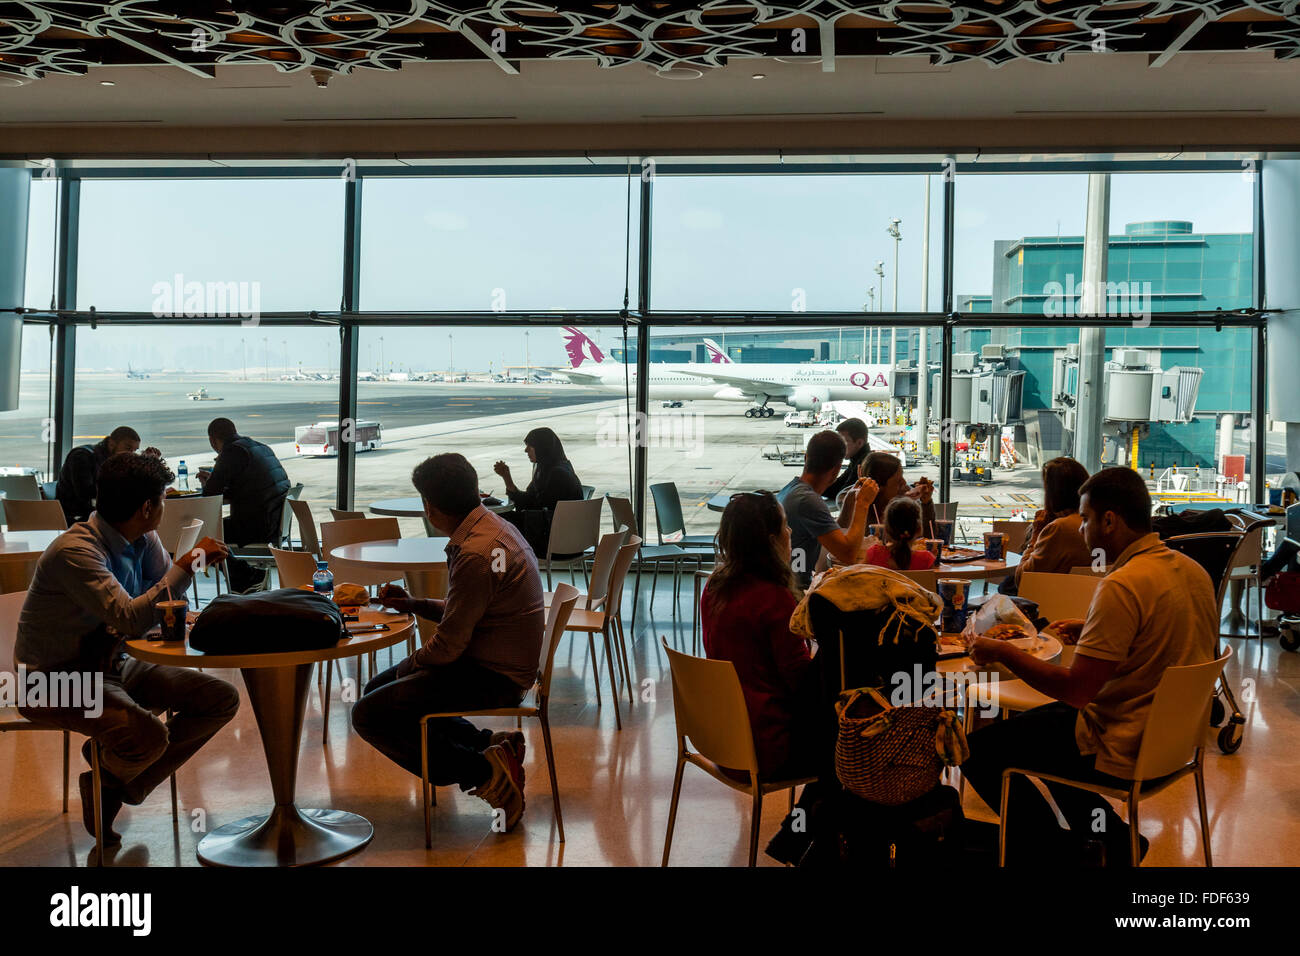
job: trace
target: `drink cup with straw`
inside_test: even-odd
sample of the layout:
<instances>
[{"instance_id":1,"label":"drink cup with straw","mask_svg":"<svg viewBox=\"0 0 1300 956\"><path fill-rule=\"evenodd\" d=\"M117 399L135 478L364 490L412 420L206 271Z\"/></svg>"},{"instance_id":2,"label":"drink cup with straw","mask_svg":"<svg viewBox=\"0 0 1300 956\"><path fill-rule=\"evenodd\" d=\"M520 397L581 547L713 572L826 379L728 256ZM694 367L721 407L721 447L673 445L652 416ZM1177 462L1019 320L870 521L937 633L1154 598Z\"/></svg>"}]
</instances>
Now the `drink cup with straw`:
<instances>
[{"instance_id":1,"label":"drink cup with straw","mask_svg":"<svg viewBox=\"0 0 1300 956\"><path fill-rule=\"evenodd\" d=\"M178 599L174 598L168 584L166 589L167 599L156 603L157 615L161 633L161 639L165 642L183 642L186 637L186 629L188 606L188 600L183 597Z\"/></svg>"}]
</instances>

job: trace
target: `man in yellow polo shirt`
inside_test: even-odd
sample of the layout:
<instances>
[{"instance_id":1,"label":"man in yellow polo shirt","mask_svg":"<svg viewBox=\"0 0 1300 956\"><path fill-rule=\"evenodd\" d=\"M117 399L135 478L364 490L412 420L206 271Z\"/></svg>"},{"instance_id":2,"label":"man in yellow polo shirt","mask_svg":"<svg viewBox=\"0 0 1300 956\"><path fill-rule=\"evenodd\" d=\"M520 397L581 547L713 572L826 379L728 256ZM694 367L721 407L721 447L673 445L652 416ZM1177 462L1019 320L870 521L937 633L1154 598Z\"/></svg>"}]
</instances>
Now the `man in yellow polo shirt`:
<instances>
[{"instance_id":1,"label":"man in yellow polo shirt","mask_svg":"<svg viewBox=\"0 0 1300 956\"><path fill-rule=\"evenodd\" d=\"M975 732L970 739L971 756L962 767L966 779L991 807L999 807L1003 769L1013 767L1125 787L1132 776L1155 690L1166 668L1207 662L1214 657L1219 621L1215 591L1209 576L1195 561L1168 548L1151 529L1151 498L1139 473L1127 468L1108 468L1092 476L1080 489L1081 532L1094 555L1100 550L1112 571L1101 581L1082 628L1071 666L1061 666L1040 660L1005 642L980 638L970 647L973 658L981 665L1002 664L1035 689L1057 701ZM1103 799L1085 791L1058 786L1048 788L1070 829L1063 831L1049 805L1024 778L1015 778L1011 795L1013 824L1008 833L1008 861L1027 850L1069 864L1089 839L1102 842L1111 865L1128 865L1128 827Z\"/></svg>"}]
</instances>

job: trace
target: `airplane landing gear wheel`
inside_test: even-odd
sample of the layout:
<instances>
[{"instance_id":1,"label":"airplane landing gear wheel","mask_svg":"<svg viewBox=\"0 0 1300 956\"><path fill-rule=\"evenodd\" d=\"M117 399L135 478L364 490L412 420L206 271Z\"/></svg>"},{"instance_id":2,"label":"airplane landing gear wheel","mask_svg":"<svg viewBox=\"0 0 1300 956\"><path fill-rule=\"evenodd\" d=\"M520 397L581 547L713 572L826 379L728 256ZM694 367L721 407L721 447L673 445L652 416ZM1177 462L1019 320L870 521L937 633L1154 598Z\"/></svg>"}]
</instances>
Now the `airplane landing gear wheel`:
<instances>
[{"instance_id":1,"label":"airplane landing gear wheel","mask_svg":"<svg viewBox=\"0 0 1300 956\"><path fill-rule=\"evenodd\" d=\"M756 410L754 408L750 408L745 410L745 416L750 418L754 418L756 414Z\"/></svg>"}]
</instances>

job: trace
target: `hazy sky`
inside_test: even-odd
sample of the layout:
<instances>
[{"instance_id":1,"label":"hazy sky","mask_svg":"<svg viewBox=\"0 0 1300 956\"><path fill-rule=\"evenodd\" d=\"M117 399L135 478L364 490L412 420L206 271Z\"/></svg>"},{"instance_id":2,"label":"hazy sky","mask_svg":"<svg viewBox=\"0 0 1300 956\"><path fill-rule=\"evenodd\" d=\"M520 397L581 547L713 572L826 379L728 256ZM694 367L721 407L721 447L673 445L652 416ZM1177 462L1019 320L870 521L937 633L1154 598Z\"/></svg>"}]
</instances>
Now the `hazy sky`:
<instances>
[{"instance_id":1,"label":"hazy sky","mask_svg":"<svg viewBox=\"0 0 1300 956\"><path fill-rule=\"evenodd\" d=\"M894 301L894 241L885 232L891 218L900 218L898 308L920 309L924 178L917 176L674 177L662 174L656 179L652 257L653 306L660 309L858 310L882 284L886 308ZM373 310L617 310L623 305L628 185L622 177L540 179L377 179L363 184L362 308ZM78 307L151 311L180 282L233 283L263 311L339 308L343 182L328 180L232 180L86 181L82 188ZM334 329L194 328L163 331L103 327L78 331L78 367L220 369L302 367L315 370L337 365L337 333ZM1086 175L959 175L956 180L955 265L957 294L990 292L993 241L1031 235L1081 234L1088 181ZM447 369L481 370L507 363L559 364L563 359L558 332L536 329L527 339L516 329L442 329L389 329L362 332L362 367L383 364L395 369ZM1189 218L1197 232L1248 232L1252 227L1252 185L1239 173L1113 175L1111 232L1120 235L1126 222ZM29 218L27 306L48 307L52 285L54 185L35 180ZM941 180L932 177L929 309L940 308ZM24 368L43 367L48 360L48 336L29 326L24 337ZM636 304L636 182L632 183L632 302ZM617 335L611 329L598 338L607 348ZM883 283L871 270L884 261Z\"/></svg>"}]
</instances>

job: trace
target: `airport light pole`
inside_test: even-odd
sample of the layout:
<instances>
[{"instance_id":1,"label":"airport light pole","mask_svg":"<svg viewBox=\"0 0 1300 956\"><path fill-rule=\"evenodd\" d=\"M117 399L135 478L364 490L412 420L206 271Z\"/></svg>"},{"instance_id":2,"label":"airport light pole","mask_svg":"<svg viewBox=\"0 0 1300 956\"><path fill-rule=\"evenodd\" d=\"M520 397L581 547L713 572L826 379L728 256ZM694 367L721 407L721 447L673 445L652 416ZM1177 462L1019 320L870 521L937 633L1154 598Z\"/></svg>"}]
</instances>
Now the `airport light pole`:
<instances>
[{"instance_id":1,"label":"airport light pole","mask_svg":"<svg viewBox=\"0 0 1300 956\"><path fill-rule=\"evenodd\" d=\"M930 449L928 427L929 414L928 337L928 327L918 328L918 340L917 365L918 372L917 397L919 439L918 446L927 455ZM921 309L923 313L928 311L930 224L930 210L931 178L927 174L925 182L925 194L923 228L921 274Z\"/></svg>"},{"instance_id":2,"label":"airport light pole","mask_svg":"<svg viewBox=\"0 0 1300 956\"><path fill-rule=\"evenodd\" d=\"M879 283L879 292L877 298L877 311L883 311L883 294L884 264L884 260L877 260L873 272L878 277ZM876 331L873 361L875 364L879 364L881 348L881 340L880 331L878 328Z\"/></svg>"},{"instance_id":3,"label":"airport light pole","mask_svg":"<svg viewBox=\"0 0 1300 956\"><path fill-rule=\"evenodd\" d=\"M902 220L896 217L890 219L890 224L887 228L887 232L895 241L895 253L892 302L892 311L898 313L898 281L901 234L899 227ZM897 368L897 333L895 328L891 327L891 342L890 357L891 365Z\"/></svg>"},{"instance_id":4,"label":"airport light pole","mask_svg":"<svg viewBox=\"0 0 1300 956\"><path fill-rule=\"evenodd\" d=\"M452 375L454 376L454 343L453 334L449 333L448 335L449 343L449 364Z\"/></svg>"}]
</instances>

